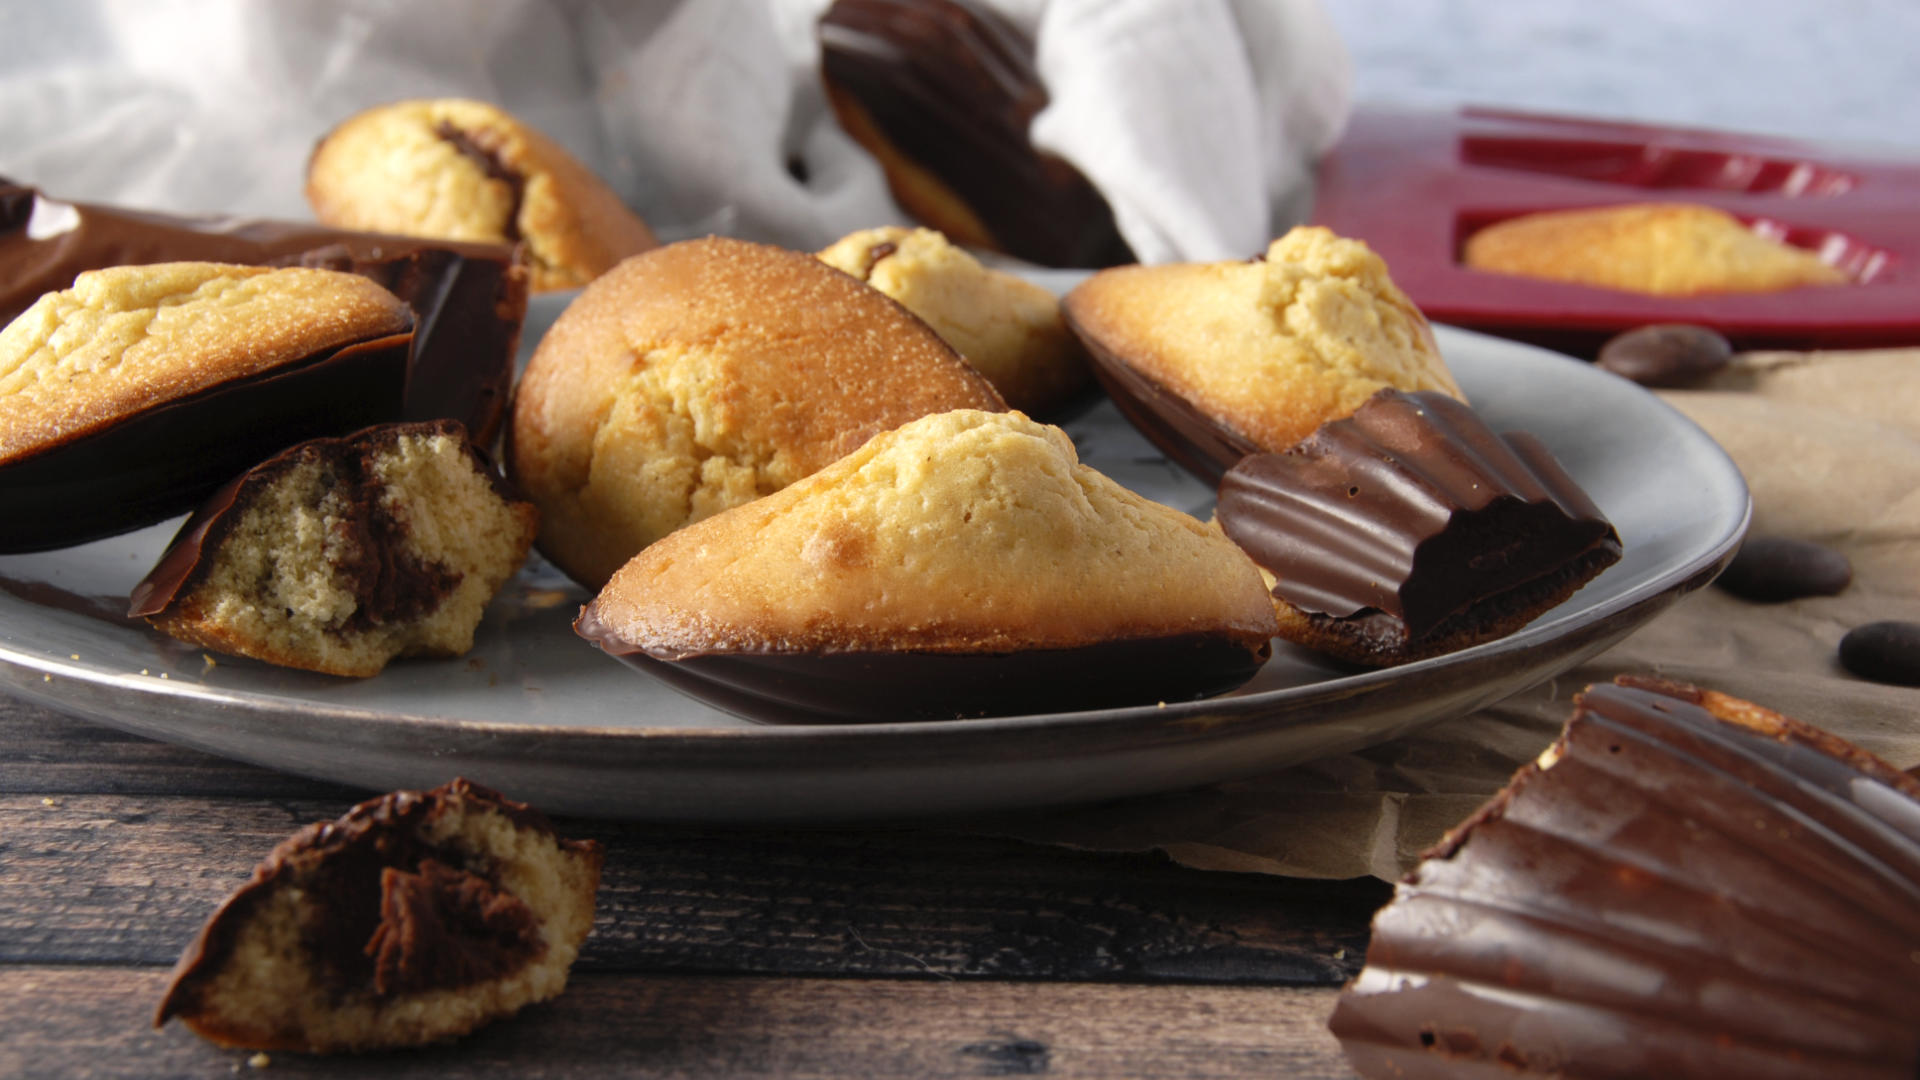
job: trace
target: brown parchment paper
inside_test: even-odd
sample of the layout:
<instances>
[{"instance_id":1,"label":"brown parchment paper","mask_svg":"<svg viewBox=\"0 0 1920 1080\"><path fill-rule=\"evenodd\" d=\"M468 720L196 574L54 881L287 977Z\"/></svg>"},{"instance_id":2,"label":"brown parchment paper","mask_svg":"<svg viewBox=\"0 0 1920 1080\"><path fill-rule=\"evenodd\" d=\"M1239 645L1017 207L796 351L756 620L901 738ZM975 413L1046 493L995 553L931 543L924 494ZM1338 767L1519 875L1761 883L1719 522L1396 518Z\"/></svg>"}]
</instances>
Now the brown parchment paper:
<instances>
[{"instance_id":1,"label":"brown parchment paper","mask_svg":"<svg viewBox=\"0 0 1920 1080\"><path fill-rule=\"evenodd\" d=\"M1743 697L1834 732L1907 770L1920 763L1920 689L1868 683L1845 672L1837 663L1837 643L1854 626L1882 619L1920 620L1920 349L1848 352L1743 354L1710 384L1661 394L1725 446L1747 478L1756 507L1750 534L1812 539L1842 549L1854 563L1855 581L1842 595L1766 605L1744 602L1712 587L1695 593L1606 653L1552 681L1488 709L1388 744L1256 778L1196 790L967 825L972 830L1092 850L1160 851L1193 868L1324 878L1400 877L1446 829L1465 817L1554 739L1568 716L1573 693L1623 672L1653 672Z\"/></svg>"}]
</instances>

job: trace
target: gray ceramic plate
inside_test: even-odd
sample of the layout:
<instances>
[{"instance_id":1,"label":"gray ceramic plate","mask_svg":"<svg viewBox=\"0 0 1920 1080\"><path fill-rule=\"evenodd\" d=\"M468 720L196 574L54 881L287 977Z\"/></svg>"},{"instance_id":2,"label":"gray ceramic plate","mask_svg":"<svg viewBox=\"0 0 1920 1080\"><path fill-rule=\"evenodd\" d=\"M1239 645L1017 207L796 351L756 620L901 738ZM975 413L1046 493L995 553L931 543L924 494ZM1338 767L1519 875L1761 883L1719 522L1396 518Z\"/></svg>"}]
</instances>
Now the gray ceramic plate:
<instances>
[{"instance_id":1,"label":"gray ceramic plate","mask_svg":"<svg viewBox=\"0 0 1920 1080\"><path fill-rule=\"evenodd\" d=\"M1412 729L1482 707L1553 676L1608 646L1717 573L1738 544L1749 514L1742 476L1711 439L1648 392L1579 363L1511 342L1440 328L1439 342L1470 399L1495 428L1537 432L1618 526L1626 556L1568 602L1510 638L1401 668L1353 675L1283 645L1251 685L1229 696L1187 704L961 721L855 726L762 726L711 710L627 668L574 638L569 622L587 596L542 563L527 567L493 604L468 658L400 663L370 681L343 680L205 655L122 617L126 595L171 536L172 524L63 551L0 558L0 689L105 724L280 769L377 789L430 786L462 774L554 812L628 818L774 822L880 819L1094 800L1236 778L1391 739ZM1212 492L1165 461L1105 403L1069 426L1086 461L1151 497L1197 515L1210 513Z\"/></svg>"}]
</instances>

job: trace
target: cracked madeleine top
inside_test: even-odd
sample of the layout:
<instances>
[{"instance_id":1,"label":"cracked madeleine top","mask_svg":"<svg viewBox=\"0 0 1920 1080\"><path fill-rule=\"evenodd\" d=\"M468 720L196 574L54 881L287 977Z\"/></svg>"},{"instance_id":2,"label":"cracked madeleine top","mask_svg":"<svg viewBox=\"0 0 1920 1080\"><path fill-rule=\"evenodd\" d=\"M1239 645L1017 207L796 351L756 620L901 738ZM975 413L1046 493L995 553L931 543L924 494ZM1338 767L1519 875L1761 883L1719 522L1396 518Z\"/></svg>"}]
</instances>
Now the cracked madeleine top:
<instances>
[{"instance_id":1,"label":"cracked madeleine top","mask_svg":"<svg viewBox=\"0 0 1920 1080\"><path fill-rule=\"evenodd\" d=\"M1274 630L1273 611L1258 570L1218 529L1134 493L1078 461L1066 433L1015 414L963 410L926 417L875 437L852 454L772 496L698 523L648 548L621 569L588 609L607 632L657 657L737 652L906 651L998 653L1190 634L1222 634L1261 647Z\"/></svg>"},{"instance_id":2,"label":"cracked madeleine top","mask_svg":"<svg viewBox=\"0 0 1920 1080\"><path fill-rule=\"evenodd\" d=\"M1072 325L1091 344L1267 450L1284 451L1325 422L1352 414L1379 389L1433 390L1463 397L1439 353L1426 319L1389 278L1385 262L1365 245L1318 227L1297 227L1271 244L1263 261L1123 267L1101 272L1074 290L1063 304Z\"/></svg>"},{"instance_id":3,"label":"cracked madeleine top","mask_svg":"<svg viewBox=\"0 0 1920 1080\"><path fill-rule=\"evenodd\" d=\"M493 105L461 99L401 101L361 112L342 123L318 143L307 168L307 197L319 219L332 226L439 239L521 244L531 262L532 285L537 291L581 287L623 258L656 246L652 232L595 174L552 140Z\"/></svg>"},{"instance_id":4,"label":"cracked madeleine top","mask_svg":"<svg viewBox=\"0 0 1920 1080\"><path fill-rule=\"evenodd\" d=\"M136 413L237 380L249 378L347 345L409 330L412 318L403 303L371 280L347 273L303 268L271 269L211 263L169 263L83 272L70 289L47 294L0 331L0 463L20 459L99 430Z\"/></svg>"},{"instance_id":5,"label":"cracked madeleine top","mask_svg":"<svg viewBox=\"0 0 1920 1080\"><path fill-rule=\"evenodd\" d=\"M855 449L873 435L928 414L963 408L998 410L1006 407L991 386L923 323L884 295L807 255L737 240L709 238L669 245L627 261L583 292L543 339L516 393L508 457L513 478L541 509L540 550L576 580L596 589L635 552L686 524L785 487Z\"/></svg>"}]
</instances>

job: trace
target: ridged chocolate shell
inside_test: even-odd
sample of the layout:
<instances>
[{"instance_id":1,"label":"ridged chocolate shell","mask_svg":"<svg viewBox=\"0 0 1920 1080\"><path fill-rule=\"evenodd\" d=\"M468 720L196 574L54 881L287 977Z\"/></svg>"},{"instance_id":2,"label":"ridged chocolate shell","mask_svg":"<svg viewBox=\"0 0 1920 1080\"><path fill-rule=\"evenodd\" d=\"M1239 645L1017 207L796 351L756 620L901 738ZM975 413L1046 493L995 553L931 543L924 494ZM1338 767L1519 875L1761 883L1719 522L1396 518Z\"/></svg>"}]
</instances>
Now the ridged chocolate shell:
<instances>
[{"instance_id":1,"label":"ridged chocolate shell","mask_svg":"<svg viewBox=\"0 0 1920 1080\"><path fill-rule=\"evenodd\" d=\"M957 241L990 244L1010 254L1047 266L1098 267L1132 261L1105 199L1069 162L1033 148L1027 131L1049 99L1034 64L1034 46L1020 30L988 7L958 0L837 0L818 22L822 78L850 133L860 140L870 124L893 150L946 186L985 227L989 237L952 236ZM898 197L903 194L893 169L888 169ZM952 232L948 222L928 222ZM860 114L849 124L849 106ZM910 192L901 200L913 210Z\"/></svg>"},{"instance_id":2,"label":"ridged chocolate shell","mask_svg":"<svg viewBox=\"0 0 1920 1080\"><path fill-rule=\"evenodd\" d=\"M1588 688L1559 742L1432 851L1375 919L1366 968L1344 993L1329 1023L1358 1071L1372 1077L1472 1076L1913 1078L1920 1069L1920 782L1829 734L1724 695L1648 678Z\"/></svg>"},{"instance_id":3,"label":"ridged chocolate shell","mask_svg":"<svg viewBox=\"0 0 1920 1080\"><path fill-rule=\"evenodd\" d=\"M1528 433L1495 434L1467 405L1438 392L1407 393L1389 389L1376 393L1354 416L1326 424L1285 454L1253 454L1229 471L1220 487L1217 516L1222 529L1276 580L1274 595L1300 612L1336 655L1362 663L1400 662L1498 637L1523 625L1621 557L1621 543L1611 524L1538 439Z\"/></svg>"}]
</instances>

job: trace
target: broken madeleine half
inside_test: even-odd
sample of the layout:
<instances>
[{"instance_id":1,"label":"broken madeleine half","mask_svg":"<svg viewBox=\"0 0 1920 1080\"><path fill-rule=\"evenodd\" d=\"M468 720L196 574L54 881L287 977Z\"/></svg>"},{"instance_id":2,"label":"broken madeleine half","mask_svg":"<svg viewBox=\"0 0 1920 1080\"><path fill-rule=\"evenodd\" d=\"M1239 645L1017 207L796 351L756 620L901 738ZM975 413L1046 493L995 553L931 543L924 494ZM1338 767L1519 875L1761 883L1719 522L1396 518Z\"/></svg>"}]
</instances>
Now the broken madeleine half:
<instances>
[{"instance_id":1,"label":"broken madeleine half","mask_svg":"<svg viewBox=\"0 0 1920 1080\"><path fill-rule=\"evenodd\" d=\"M687 527L644 550L617 573L576 622L577 631L609 652L720 708L761 719L924 720L1120 706L1193 699L1231 690L1251 678L1268 656L1276 622L1259 571L1219 530L1127 490L1079 461L1066 434L1017 414L962 410L924 418L870 440L848 457L775 494Z\"/></svg>"}]
</instances>

